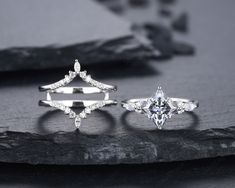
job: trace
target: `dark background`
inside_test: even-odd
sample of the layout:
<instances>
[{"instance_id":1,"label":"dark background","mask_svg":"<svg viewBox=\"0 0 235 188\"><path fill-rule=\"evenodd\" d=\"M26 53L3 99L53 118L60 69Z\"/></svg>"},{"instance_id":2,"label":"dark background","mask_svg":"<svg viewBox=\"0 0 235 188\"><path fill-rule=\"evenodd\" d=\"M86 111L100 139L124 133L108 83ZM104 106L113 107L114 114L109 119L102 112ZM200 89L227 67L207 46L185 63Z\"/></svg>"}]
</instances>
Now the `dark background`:
<instances>
[{"instance_id":1,"label":"dark background","mask_svg":"<svg viewBox=\"0 0 235 188\"><path fill-rule=\"evenodd\" d=\"M189 129L203 130L213 128L226 128L234 126L235 118L235 91L234 72L235 48L234 37L235 27L234 16L235 1L229 0L182 0L173 7L175 11L187 10L190 16L190 31L186 34L180 34L174 31L174 37L179 40L184 40L194 45L196 49L196 54L192 56L177 56L165 61L153 60L142 63L122 64L117 63L110 65L106 64L90 65L86 67L93 76L103 82L118 85L118 92L111 95L119 101L125 98L145 97L153 94L159 84L169 96L177 97L194 98L199 100L200 108L196 111L197 123L193 128L188 126L193 122L190 116L181 116L170 119L164 128L168 129ZM235 187L235 175L234 156L221 158L207 159L192 161L155 164L103 166L40 166L1 164L0 186L7 187L127 187ZM1 73L1 91L0 95L2 99L1 106L1 126L13 131L23 131L46 134L60 130L65 131L74 131L72 123L65 127L67 119L58 113L53 117L43 120L43 125L39 120L49 109L37 107L37 101L45 95L37 91L37 86L59 79L65 72L64 68L54 70ZM104 132L111 135L121 134L127 130L121 121L124 111L120 106L109 108L107 113L111 114L112 125L110 129L106 116L100 116L96 113L86 120L81 128L81 132L87 134L100 134ZM135 9L122 13L122 16L132 22L153 19L154 10L150 8L143 10ZM135 131L139 129L153 129L151 122L137 114L131 114L128 120ZM154 17L154 21L166 22ZM9 104L16 105L12 108Z\"/></svg>"}]
</instances>

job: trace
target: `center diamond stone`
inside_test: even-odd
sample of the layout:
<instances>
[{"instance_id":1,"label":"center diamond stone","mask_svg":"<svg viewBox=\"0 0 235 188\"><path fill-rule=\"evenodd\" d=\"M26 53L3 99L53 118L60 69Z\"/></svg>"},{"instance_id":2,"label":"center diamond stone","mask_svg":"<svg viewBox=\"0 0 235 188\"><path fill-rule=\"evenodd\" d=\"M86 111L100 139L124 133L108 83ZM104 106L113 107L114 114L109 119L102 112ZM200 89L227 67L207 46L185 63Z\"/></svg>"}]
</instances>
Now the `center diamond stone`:
<instances>
[{"instance_id":1,"label":"center diamond stone","mask_svg":"<svg viewBox=\"0 0 235 188\"><path fill-rule=\"evenodd\" d=\"M176 108L174 106L170 98L166 97L164 93L160 87L159 86L154 96L150 98L146 101L146 103L143 108L149 118L153 120L156 126L160 129L161 129L164 124L166 120L172 116Z\"/></svg>"}]
</instances>

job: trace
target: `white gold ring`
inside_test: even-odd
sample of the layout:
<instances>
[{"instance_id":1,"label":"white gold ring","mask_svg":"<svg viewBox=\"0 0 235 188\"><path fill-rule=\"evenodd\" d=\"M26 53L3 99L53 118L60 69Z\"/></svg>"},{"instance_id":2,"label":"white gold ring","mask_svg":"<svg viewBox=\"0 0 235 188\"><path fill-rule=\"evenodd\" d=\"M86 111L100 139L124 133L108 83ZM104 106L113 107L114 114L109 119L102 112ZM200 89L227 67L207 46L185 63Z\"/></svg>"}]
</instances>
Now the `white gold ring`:
<instances>
[{"instance_id":1,"label":"white gold ring","mask_svg":"<svg viewBox=\"0 0 235 188\"><path fill-rule=\"evenodd\" d=\"M81 124L81 120L86 118L88 114L95 110L99 109L105 106L114 105L118 103L114 100L109 100L109 93L117 90L116 86L107 85L97 81L91 78L91 76L87 74L87 71L81 71L81 67L79 62L75 59L74 71L69 71L69 74L59 81L52 84L39 87L39 91L43 91L47 93L46 100L39 100L39 106L46 106L53 107L62 111L71 118L75 120L75 128L79 128ZM102 100L52 100L52 94L93 94L96 93L104 93L104 99ZM73 81L77 76L79 77L91 87L64 87ZM77 107L81 108L84 107L84 109L77 115L73 109Z\"/></svg>"},{"instance_id":2,"label":"white gold ring","mask_svg":"<svg viewBox=\"0 0 235 188\"><path fill-rule=\"evenodd\" d=\"M182 112L190 112L192 111L199 106L199 105L198 101L190 100L189 99L175 98L166 97L164 93L161 88L159 86L154 96L147 98L132 99L124 101L122 101L122 107L123 107L129 111L134 111L145 115L154 122L158 129L162 129L163 126L166 120L172 117L172 115L184 113Z\"/></svg>"}]
</instances>

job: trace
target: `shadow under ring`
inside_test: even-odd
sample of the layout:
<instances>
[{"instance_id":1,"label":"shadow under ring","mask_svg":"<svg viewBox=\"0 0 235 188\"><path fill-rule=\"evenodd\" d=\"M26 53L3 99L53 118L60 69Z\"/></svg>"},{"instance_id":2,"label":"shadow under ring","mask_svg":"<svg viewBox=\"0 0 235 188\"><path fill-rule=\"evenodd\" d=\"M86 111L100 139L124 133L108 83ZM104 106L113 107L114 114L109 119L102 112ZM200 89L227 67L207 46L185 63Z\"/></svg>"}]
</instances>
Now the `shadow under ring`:
<instances>
[{"instance_id":1,"label":"shadow under ring","mask_svg":"<svg viewBox=\"0 0 235 188\"><path fill-rule=\"evenodd\" d=\"M57 109L53 110L52 110L45 113L38 118L37 125L38 129L41 134L48 134L52 132L47 128L48 124L46 124L46 120L47 121L52 118L58 113L63 113L59 110ZM107 128L102 130L100 134L106 134L112 131L114 128L116 124L116 122L114 118L109 112L102 110L97 110L93 113L99 113L99 115L102 115L105 119L105 121L103 121L107 124ZM80 132L79 128L73 131L76 132ZM58 131L60 131L59 129ZM61 131L63 131L62 129Z\"/></svg>"},{"instance_id":2,"label":"shadow under ring","mask_svg":"<svg viewBox=\"0 0 235 188\"><path fill-rule=\"evenodd\" d=\"M135 113L137 112L131 111L126 111L122 114L121 119L122 124L126 127L124 128L131 129L137 129L146 130L142 128L139 127L141 126L133 126L128 120L128 116L133 113ZM184 128L181 129L195 129L199 124L200 120L198 116L198 115L193 112L185 112L182 114L187 115L189 115L191 117L192 121L189 125ZM159 130L156 125L155 130ZM144 114L139 114L137 113L138 115L142 115ZM147 118L145 117L143 116L143 118ZM168 129L164 129L162 130L166 130ZM180 115L182 115L181 113Z\"/></svg>"}]
</instances>

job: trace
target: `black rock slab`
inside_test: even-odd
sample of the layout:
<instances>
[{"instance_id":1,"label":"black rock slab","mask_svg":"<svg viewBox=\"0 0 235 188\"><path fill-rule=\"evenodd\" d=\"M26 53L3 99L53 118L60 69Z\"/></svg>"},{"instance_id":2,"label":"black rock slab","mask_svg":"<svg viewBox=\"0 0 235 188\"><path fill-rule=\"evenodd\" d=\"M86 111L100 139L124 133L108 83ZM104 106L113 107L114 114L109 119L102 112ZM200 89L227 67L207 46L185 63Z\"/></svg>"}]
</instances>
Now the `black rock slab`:
<instances>
[{"instance_id":1,"label":"black rock slab","mask_svg":"<svg viewBox=\"0 0 235 188\"><path fill-rule=\"evenodd\" d=\"M189 18L187 17L189 17L187 13L185 12L182 13L172 21L172 28L177 31L182 32L188 32L189 29L188 28L189 22L188 24L189 20L188 22Z\"/></svg>"},{"instance_id":2,"label":"black rock slab","mask_svg":"<svg viewBox=\"0 0 235 188\"><path fill-rule=\"evenodd\" d=\"M174 41L172 44L174 51L175 54L180 55L193 55L195 54L195 50L194 46L191 45L191 44L183 42Z\"/></svg>"},{"instance_id":3,"label":"black rock slab","mask_svg":"<svg viewBox=\"0 0 235 188\"><path fill-rule=\"evenodd\" d=\"M176 0L158 0L160 3L170 5L176 3Z\"/></svg>"},{"instance_id":4,"label":"black rock slab","mask_svg":"<svg viewBox=\"0 0 235 188\"><path fill-rule=\"evenodd\" d=\"M233 127L223 129L212 129L201 131L194 130L143 132L135 132L129 135L123 134L117 136L103 135L84 135L77 132L59 132L47 135L39 135L30 133L10 132L6 132L0 133L0 162L38 164L74 165L101 164L123 164L163 162L188 160L220 156L235 155L235 149L234 141L235 137L235 128Z\"/></svg>"},{"instance_id":5,"label":"black rock slab","mask_svg":"<svg viewBox=\"0 0 235 188\"><path fill-rule=\"evenodd\" d=\"M37 146L40 142L40 138L45 141L43 147L48 153L41 151L41 155L47 156L52 152L60 152L66 148L58 148L59 140L69 148L73 140L78 145L77 137L81 140L80 145L85 140L94 142L94 146L88 144L87 151L91 148L98 148L97 144L102 142L107 147L100 151L95 150L101 157L106 155L106 151L112 147L118 149L125 144L128 149L128 154L139 153L141 149L147 156L133 157L133 163L144 158L146 163L158 159L174 159L179 160L230 155L234 155L234 143L235 107L234 103L235 85L231 80L235 80L234 67L234 44L231 39L234 35L232 28L233 22L230 16L234 14L234 3L224 5L222 1L214 1L216 7L221 7L221 15L217 9L211 9L212 0L204 3L192 0L187 4L192 20L192 30L196 33L188 37L202 50L193 57L176 58L168 63L155 63L149 64L149 68L144 67L148 64L147 60L145 66L134 64L128 67L118 63L118 67L89 66L88 72L100 81L109 84L114 84L118 86L118 92L112 94L112 98L119 101L137 97L147 97L153 94L158 84L162 86L168 96L195 99L199 100L200 106L193 117L183 114L173 118L166 122L165 131L145 131L154 128L152 122L137 113L130 114L129 118L123 118L125 110L118 106L108 108L103 113L95 111L83 123L81 127L81 133L74 135L74 122L61 113L54 111L50 108L37 107L38 100L45 98L44 93L39 93L37 88L41 85L47 84L60 79L68 69L40 71L32 71L5 73L0 73L0 96L1 100L0 111L0 127L8 127L8 130L18 133L1 133L2 138L0 141L2 149L0 153L10 160L11 149L16 149L17 144L7 144L20 137L14 135L20 135L21 145L32 142ZM58 151L48 151L47 144L55 142L52 138L56 138L56 147ZM149 158L150 154L154 150L158 152L155 159ZM22 159L20 151L17 155L16 160ZM59 139L57 131L64 131ZM73 84L80 85L81 82L74 80ZM32 156L31 160L36 162L37 156ZM201 8L200 15L195 7ZM114 156L124 152L118 151ZM145 142L153 144L146 146ZM158 146L155 150L151 146ZM30 149L24 151L32 151L34 147ZM222 14L227 11L230 14ZM151 69L153 74L149 75ZM106 76L107 72L111 76ZM68 139L66 144L65 138Z\"/></svg>"},{"instance_id":6,"label":"black rock slab","mask_svg":"<svg viewBox=\"0 0 235 188\"><path fill-rule=\"evenodd\" d=\"M54 67L60 67L72 65L75 58L80 59L83 64L90 64L99 62L122 61L138 59L142 59L154 55L148 47L144 47L133 35L130 28L130 24L113 14L103 7L92 1L77 1L73 0L69 2L63 0L49 1L43 0L39 2L33 2L28 0L14 2L4 1L0 1L0 21L1 25L0 40L0 71L9 71L25 69L42 69Z\"/></svg>"},{"instance_id":7,"label":"black rock slab","mask_svg":"<svg viewBox=\"0 0 235 188\"><path fill-rule=\"evenodd\" d=\"M174 56L175 55L194 55L195 53L195 47L189 43L176 41L173 36L173 32L167 27L160 24L146 23L146 24L133 27L133 30L136 30L136 32L139 32L143 30L146 36L150 41L150 43L156 50L160 52L161 55L158 56L158 58L162 58L162 59L166 58L170 58Z\"/></svg>"}]
</instances>

